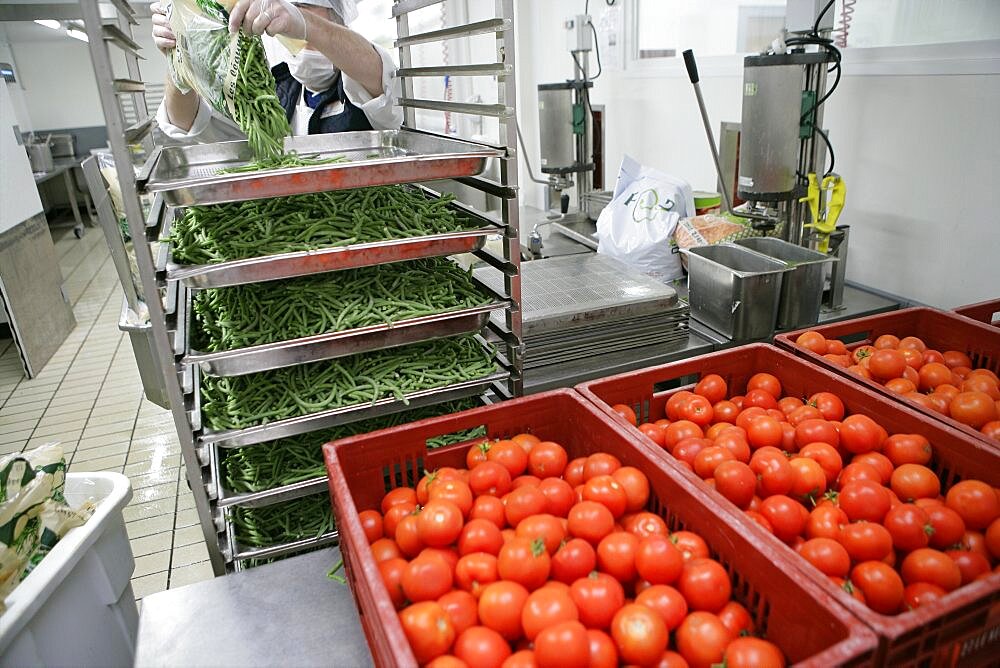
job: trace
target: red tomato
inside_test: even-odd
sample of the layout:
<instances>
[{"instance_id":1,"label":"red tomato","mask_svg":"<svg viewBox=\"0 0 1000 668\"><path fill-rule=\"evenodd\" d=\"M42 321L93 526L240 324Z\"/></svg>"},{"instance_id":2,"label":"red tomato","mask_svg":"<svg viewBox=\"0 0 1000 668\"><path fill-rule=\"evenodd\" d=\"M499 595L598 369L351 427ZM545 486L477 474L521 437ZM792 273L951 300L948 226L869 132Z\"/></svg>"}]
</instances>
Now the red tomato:
<instances>
[{"instance_id":1,"label":"red tomato","mask_svg":"<svg viewBox=\"0 0 1000 668\"><path fill-rule=\"evenodd\" d=\"M503 539L499 528L489 520L483 519L472 519L462 529L458 542L458 550L460 555L465 555L475 552L484 552L494 555L498 554L503 543Z\"/></svg>"},{"instance_id":2,"label":"red tomato","mask_svg":"<svg viewBox=\"0 0 1000 668\"><path fill-rule=\"evenodd\" d=\"M514 528L527 517L544 512L547 504L546 497L537 486L523 486L513 490L503 498L505 509L505 517L509 525Z\"/></svg>"},{"instance_id":3,"label":"red tomato","mask_svg":"<svg viewBox=\"0 0 1000 668\"><path fill-rule=\"evenodd\" d=\"M588 668L617 668L618 664L618 658L617 649L612 638L602 631L588 628L587 633L589 644L589 659Z\"/></svg>"},{"instance_id":4,"label":"red tomato","mask_svg":"<svg viewBox=\"0 0 1000 668\"><path fill-rule=\"evenodd\" d=\"M835 448L840 444L840 436L834 424L824 419L807 419L798 423L795 428L795 444L800 449L806 445L818 442L826 443Z\"/></svg>"},{"instance_id":5,"label":"red tomato","mask_svg":"<svg viewBox=\"0 0 1000 668\"><path fill-rule=\"evenodd\" d=\"M469 520L478 519L486 519L501 529L506 527L505 511L503 502L498 498L493 496L485 495L476 498L470 511L469 516Z\"/></svg>"},{"instance_id":6,"label":"red tomato","mask_svg":"<svg viewBox=\"0 0 1000 668\"><path fill-rule=\"evenodd\" d=\"M850 569L851 558L846 549L838 542L829 538L814 538L805 542L798 550L799 554L819 570L829 576L846 577Z\"/></svg>"},{"instance_id":7,"label":"red tomato","mask_svg":"<svg viewBox=\"0 0 1000 668\"><path fill-rule=\"evenodd\" d=\"M666 433L665 428L651 423L642 423L638 428L645 436L661 447L665 447L665 443Z\"/></svg>"},{"instance_id":8,"label":"red tomato","mask_svg":"<svg viewBox=\"0 0 1000 668\"><path fill-rule=\"evenodd\" d=\"M510 647L504 638L497 632L485 626L473 626L458 635L454 647L454 655L468 666L481 666L491 668L500 668L511 654Z\"/></svg>"},{"instance_id":9,"label":"red tomato","mask_svg":"<svg viewBox=\"0 0 1000 668\"><path fill-rule=\"evenodd\" d=\"M587 575L596 568L597 561L596 550L586 541L579 538L573 538L563 544L551 558L551 577L558 581L568 585Z\"/></svg>"},{"instance_id":10,"label":"red tomato","mask_svg":"<svg viewBox=\"0 0 1000 668\"><path fill-rule=\"evenodd\" d=\"M643 511L635 514L626 529L640 538L656 535L668 536L669 532L665 522L662 518L652 513Z\"/></svg>"},{"instance_id":11,"label":"red tomato","mask_svg":"<svg viewBox=\"0 0 1000 668\"><path fill-rule=\"evenodd\" d=\"M894 335L888 334L878 336L873 343L873 347L876 349L894 349L898 348L900 342L899 338Z\"/></svg>"},{"instance_id":12,"label":"red tomato","mask_svg":"<svg viewBox=\"0 0 1000 668\"><path fill-rule=\"evenodd\" d=\"M677 444L686 439L691 438L704 438L704 432L700 426L688 420L678 420L670 424L665 431L665 444L667 448L672 451Z\"/></svg>"},{"instance_id":13,"label":"red tomato","mask_svg":"<svg viewBox=\"0 0 1000 668\"><path fill-rule=\"evenodd\" d=\"M904 605L907 609L912 610L929 604L939 599L948 593L939 586L928 583L918 582L906 586L904 589Z\"/></svg>"},{"instance_id":14,"label":"red tomato","mask_svg":"<svg viewBox=\"0 0 1000 668\"><path fill-rule=\"evenodd\" d=\"M560 519L552 515L546 514L538 514L526 518L517 525L516 536L532 540L541 539L549 555L554 554L566 537L566 531Z\"/></svg>"},{"instance_id":15,"label":"red tomato","mask_svg":"<svg viewBox=\"0 0 1000 668\"><path fill-rule=\"evenodd\" d=\"M417 503L417 497L414 489L407 487L400 487L392 490L385 495L381 502L381 509L384 516L393 505L408 504L415 506Z\"/></svg>"},{"instance_id":16,"label":"red tomato","mask_svg":"<svg viewBox=\"0 0 1000 668\"><path fill-rule=\"evenodd\" d=\"M759 478L758 491L762 497L767 497L787 494L791 489L794 479L794 474L788 461L782 451L775 448L761 448L751 457L750 464L751 469Z\"/></svg>"},{"instance_id":17,"label":"red tomato","mask_svg":"<svg viewBox=\"0 0 1000 668\"><path fill-rule=\"evenodd\" d=\"M605 505L592 501L582 501L571 508L568 517L569 524L568 528L571 535L582 538L595 545L605 536L612 532L614 525L614 517Z\"/></svg>"},{"instance_id":18,"label":"red tomato","mask_svg":"<svg viewBox=\"0 0 1000 668\"><path fill-rule=\"evenodd\" d=\"M563 476L563 478L572 488L584 483L584 468L587 457L580 457L572 460L568 463Z\"/></svg>"},{"instance_id":19,"label":"red tomato","mask_svg":"<svg viewBox=\"0 0 1000 668\"><path fill-rule=\"evenodd\" d=\"M825 354L827 350L827 339L821 334L811 330L803 333L796 338L795 343L800 346L820 355Z\"/></svg>"},{"instance_id":20,"label":"red tomato","mask_svg":"<svg viewBox=\"0 0 1000 668\"><path fill-rule=\"evenodd\" d=\"M879 561L866 561L855 566L851 574L851 583L862 591L867 605L878 613L890 615L894 614L900 609L903 599L903 582L898 573L891 567Z\"/></svg>"},{"instance_id":21,"label":"red tomato","mask_svg":"<svg viewBox=\"0 0 1000 668\"><path fill-rule=\"evenodd\" d=\"M401 583L403 573L409 564L403 558L393 558L378 563L379 570L384 584L394 605L397 609L401 608L406 602L406 594L403 592Z\"/></svg>"},{"instance_id":22,"label":"red tomato","mask_svg":"<svg viewBox=\"0 0 1000 668\"><path fill-rule=\"evenodd\" d=\"M540 539L531 540L526 538L518 537L504 544L498 556L498 572L501 579L516 582L522 585L530 591L541 587L548 578L551 566L551 561L544 542Z\"/></svg>"},{"instance_id":23,"label":"red tomato","mask_svg":"<svg viewBox=\"0 0 1000 668\"><path fill-rule=\"evenodd\" d=\"M732 641L726 648L724 654L724 665L728 668L782 668L786 665L784 656L779 648L771 642L751 637L741 637Z\"/></svg>"},{"instance_id":24,"label":"red tomato","mask_svg":"<svg viewBox=\"0 0 1000 668\"><path fill-rule=\"evenodd\" d=\"M584 500L597 502L607 507L615 518L619 518L624 514L628 504L628 498L625 489L616 481L612 475L597 475L585 481L582 495Z\"/></svg>"},{"instance_id":25,"label":"red tomato","mask_svg":"<svg viewBox=\"0 0 1000 668\"><path fill-rule=\"evenodd\" d=\"M639 539L633 534L622 531L616 531L604 537L597 546L597 557L600 570L607 573L622 582L627 583L635 579L636 573L636 554L639 544Z\"/></svg>"},{"instance_id":26,"label":"red tomato","mask_svg":"<svg viewBox=\"0 0 1000 668\"><path fill-rule=\"evenodd\" d=\"M884 519L884 525L889 531L892 537L894 547L898 550L907 552L928 546L930 536L934 531L927 513L916 505L905 503L890 509Z\"/></svg>"},{"instance_id":27,"label":"red tomato","mask_svg":"<svg viewBox=\"0 0 1000 668\"><path fill-rule=\"evenodd\" d=\"M909 553L903 560L900 570L903 580L908 584L919 582L926 582L937 585L947 591L951 591L959 587L962 583L961 571L953 559L943 552L929 548L921 548Z\"/></svg>"},{"instance_id":28,"label":"red tomato","mask_svg":"<svg viewBox=\"0 0 1000 668\"><path fill-rule=\"evenodd\" d=\"M636 604L627 604L616 613L611 624L611 635L615 642L622 661L633 664L647 665L657 661L666 649L668 640L668 630L663 620L658 613L642 605Z\"/></svg>"},{"instance_id":29,"label":"red tomato","mask_svg":"<svg viewBox=\"0 0 1000 668\"><path fill-rule=\"evenodd\" d=\"M799 452L800 456L812 459L818 463L824 474L827 488L831 487L836 480L842 469L843 465L841 456L834 446L823 442L815 442L804 445Z\"/></svg>"},{"instance_id":30,"label":"red tomato","mask_svg":"<svg viewBox=\"0 0 1000 668\"><path fill-rule=\"evenodd\" d=\"M747 435L747 441L754 450L764 447L781 447L783 439L783 432L781 424L778 420L770 416L764 415L752 419L746 427Z\"/></svg>"},{"instance_id":31,"label":"red tomato","mask_svg":"<svg viewBox=\"0 0 1000 668\"><path fill-rule=\"evenodd\" d=\"M512 437L511 440L522 446L529 455L534 446L541 442L541 439L534 435L529 433L522 433Z\"/></svg>"},{"instance_id":32,"label":"red tomato","mask_svg":"<svg viewBox=\"0 0 1000 668\"><path fill-rule=\"evenodd\" d=\"M870 418L864 415L856 414L844 419L839 430L840 446L852 454L859 454L878 449L881 444L881 428Z\"/></svg>"},{"instance_id":33,"label":"red tomato","mask_svg":"<svg viewBox=\"0 0 1000 668\"><path fill-rule=\"evenodd\" d=\"M932 470L924 466L916 464L903 464L894 471L890 480L891 488L901 500L906 501L923 498L936 498L940 493L940 481Z\"/></svg>"},{"instance_id":34,"label":"red tomato","mask_svg":"<svg viewBox=\"0 0 1000 668\"><path fill-rule=\"evenodd\" d=\"M735 427L731 427L718 435L714 440L714 445L725 448L731 452L736 460L745 463L749 463L751 456L751 451L745 435L742 429Z\"/></svg>"},{"instance_id":35,"label":"red tomato","mask_svg":"<svg viewBox=\"0 0 1000 668\"><path fill-rule=\"evenodd\" d=\"M998 419L997 408L994 400L990 395L980 391L962 391L953 398L949 405L949 413L952 418L962 423L978 429L987 423Z\"/></svg>"},{"instance_id":36,"label":"red tomato","mask_svg":"<svg viewBox=\"0 0 1000 668\"><path fill-rule=\"evenodd\" d=\"M694 393L705 398L713 404L721 401L725 399L728 393L728 386L725 380L719 374L709 374L702 377L700 381L695 385Z\"/></svg>"},{"instance_id":37,"label":"red tomato","mask_svg":"<svg viewBox=\"0 0 1000 668\"><path fill-rule=\"evenodd\" d=\"M677 587L683 595L691 609L716 613L728 602L731 595L731 586L728 573L717 561L705 558L700 558L687 561L684 565Z\"/></svg>"},{"instance_id":38,"label":"red tomato","mask_svg":"<svg viewBox=\"0 0 1000 668\"><path fill-rule=\"evenodd\" d=\"M383 517L379 512L372 510L360 511L358 518L364 532L369 545L379 539L383 537Z\"/></svg>"},{"instance_id":39,"label":"red tomato","mask_svg":"<svg viewBox=\"0 0 1000 668\"><path fill-rule=\"evenodd\" d=\"M716 467L713 475L717 491L741 509L746 509L754 497L757 480L753 471L747 464L737 461L724 461Z\"/></svg>"},{"instance_id":40,"label":"red tomato","mask_svg":"<svg viewBox=\"0 0 1000 668\"><path fill-rule=\"evenodd\" d=\"M704 479L712 478L717 467L724 462L729 461L735 461L735 456L726 448L719 446L710 446L700 451L695 457L693 464L695 473Z\"/></svg>"},{"instance_id":41,"label":"red tomato","mask_svg":"<svg viewBox=\"0 0 1000 668\"><path fill-rule=\"evenodd\" d=\"M819 392L812 395L806 403L817 408L826 420L840 421L845 417L845 408L843 402L837 395L830 392Z\"/></svg>"},{"instance_id":42,"label":"red tomato","mask_svg":"<svg viewBox=\"0 0 1000 668\"><path fill-rule=\"evenodd\" d=\"M985 533L984 539L989 555L995 560L1000 560L1000 517L990 523Z\"/></svg>"},{"instance_id":43,"label":"red tomato","mask_svg":"<svg viewBox=\"0 0 1000 668\"><path fill-rule=\"evenodd\" d=\"M566 591L545 587L530 594L522 610L522 625L526 639L533 641L539 633L546 628L564 621L577 621L579 616L576 605Z\"/></svg>"},{"instance_id":44,"label":"red tomato","mask_svg":"<svg viewBox=\"0 0 1000 668\"><path fill-rule=\"evenodd\" d=\"M500 579L497 568L497 559L494 555L486 553L473 553L461 557L455 568L455 584L461 589L479 597L482 592L482 588Z\"/></svg>"},{"instance_id":45,"label":"red tomato","mask_svg":"<svg viewBox=\"0 0 1000 668\"><path fill-rule=\"evenodd\" d=\"M669 397L665 406L666 417L671 421L675 421L679 419L680 413L680 409L693 394L693 393L684 389L673 394Z\"/></svg>"},{"instance_id":46,"label":"red tomato","mask_svg":"<svg viewBox=\"0 0 1000 668\"><path fill-rule=\"evenodd\" d=\"M750 378L747 384L747 392L759 389L768 393L776 400L780 398L782 393L782 386L780 380L775 376L769 373L757 373Z\"/></svg>"},{"instance_id":47,"label":"red tomato","mask_svg":"<svg viewBox=\"0 0 1000 668\"><path fill-rule=\"evenodd\" d=\"M805 526L807 518L803 516L803 507L795 500L785 495L774 495L762 500L760 512L768 521L773 529L774 535L784 542L788 542L801 534Z\"/></svg>"},{"instance_id":48,"label":"red tomato","mask_svg":"<svg viewBox=\"0 0 1000 668\"><path fill-rule=\"evenodd\" d=\"M474 469L478 464L487 461L487 454L491 444L487 441L483 441L482 443L470 447L466 455L466 468L470 470Z\"/></svg>"},{"instance_id":49,"label":"red tomato","mask_svg":"<svg viewBox=\"0 0 1000 668\"><path fill-rule=\"evenodd\" d=\"M396 558L401 558L403 555L395 541L387 538L377 539L371 546L373 557L377 563Z\"/></svg>"},{"instance_id":50,"label":"red tomato","mask_svg":"<svg viewBox=\"0 0 1000 668\"><path fill-rule=\"evenodd\" d=\"M953 509L941 504L932 505L923 508L927 515L929 523L933 529L929 541L930 546L939 549L946 548L956 544L961 540L966 530L965 523L961 516Z\"/></svg>"},{"instance_id":51,"label":"red tomato","mask_svg":"<svg viewBox=\"0 0 1000 668\"><path fill-rule=\"evenodd\" d=\"M890 508L891 503L887 490L878 483L870 481L854 481L841 486L838 502L851 521L864 520L875 522L881 522Z\"/></svg>"},{"instance_id":52,"label":"red tomato","mask_svg":"<svg viewBox=\"0 0 1000 668\"><path fill-rule=\"evenodd\" d=\"M566 517L570 509L576 502L576 496L571 486L564 480L560 478L546 478L540 484L538 488L545 497L546 505L544 511L557 517Z\"/></svg>"},{"instance_id":53,"label":"red tomato","mask_svg":"<svg viewBox=\"0 0 1000 668\"><path fill-rule=\"evenodd\" d=\"M608 453L599 452L591 455L585 460L583 472L583 483L598 475L611 475L621 466L621 462L615 456Z\"/></svg>"},{"instance_id":54,"label":"red tomato","mask_svg":"<svg viewBox=\"0 0 1000 668\"><path fill-rule=\"evenodd\" d=\"M419 663L427 663L448 651L455 639L455 632L447 612L435 601L424 601L407 607L400 614L400 622L414 655Z\"/></svg>"},{"instance_id":55,"label":"red tomato","mask_svg":"<svg viewBox=\"0 0 1000 668\"><path fill-rule=\"evenodd\" d=\"M416 506L408 503L393 505L383 517L383 532L386 537L395 538L398 529L398 525L407 517L416 513Z\"/></svg>"},{"instance_id":56,"label":"red tomato","mask_svg":"<svg viewBox=\"0 0 1000 668\"><path fill-rule=\"evenodd\" d=\"M402 573L400 582L403 591L409 600L415 602L431 600L436 600L449 591L452 587L453 577L451 568L444 560L435 558L426 557L414 559Z\"/></svg>"},{"instance_id":57,"label":"red tomato","mask_svg":"<svg viewBox=\"0 0 1000 668\"><path fill-rule=\"evenodd\" d=\"M673 630L679 626L688 613L688 605L682 594L678 590L671 586L659 584L650 586L637 595L635 602L649 608L658 614L664 622L668 630Z\"/></svg>"},{"instance_id":58,"label":"red tomato","mask_svg":"<svg viewBox=\"0 0 1000 668\"><path fill-rule=\"evenodd\" d=\"M775 396L763 389L752 389L748 390L744 398L744 407L759 407L765 409L777 409L778 405Z\"/></svg>"},{"instance_id":59,"label":"red tomato","mask_svg":"<svg viewBox=\"0 0 1000 668\"><path fill-rule=\"evenodd\" d=\"M720 421L733 423L740 412L740 408L736 406L736 404L729 400L723 400L713 404L713 411L716 421Z\"/></svg>"},{"instance_id":60,"label":"red tomato","mask_svg":"<svg viewBox=\"0 0 1000 668\"><path fill-rule=\"evenodd\" d=\"M718 614L719 619L734 636L742 635L753 632L754 628L753 622L747 609L736 601L729 601Z\"/></svg>"},{"instance_id":61,"label":"red tomato","mask_svg":"<svg viewBox=\"0 0 1000 668\"><path fill-rule=\"evenodd\" d=\"M535 642L535 655L539 668L588 668L590 653L590 641L585 627L577 621L566 621L549 627L540 633Z\"/></svg>"},{"instance_id":62,"label":"red tomato","mask_svg":"<svg viewBox=\"0 0 1000 668\"><path fill-rule=\"evenodd\" d=\"M831 503L821 503L811 512L806 525L806 537L811 538L827 538L839 540L842 526L848 524L849 520L846 514L837 506Z\"/></svg>"},{"instance_id":63,"label":"red tomato","mask_svg":"<svg viewBox=\"0 0 1000 668\"><path fill-rule=\"evenodd\" d=\"M827 481L826 473L821 465L814 459L799 456L792 458L789 462L794 474L792 488L789 493L794 497L813 501L820 497L826 491Z\"/></svg>"},{"instance_id":64,"label":"red tomato","mask_svg":"<svg viewBox=\"0 0 1000 668\"><path fill-rule=\"evenodd\" d=\"M534 446L529 456L528 469L530 473L542 479L562 476L568 462L567 453L561 445L550 441L539 442Z\"/></svg>"},{"instance_id":65,"label":"red tomato","mask_svg":"<svg viewBox=\"0 0 1000 668\"><path fill-rule=\"evenodd\" d=\"M596 571L575 581L570 588L570 595L577 607L581 621L587 628L602 629L607 629L618 610L625 604L625 597L622 585L610 575Z\"/></svg>"},{"instance_id":66,"label":"red tomato","mask_svg":"<svg viewBox=\"0 0 1000 668\"><path fill-rule=\"evenodd\" d=\"M538 664L533 650L521 650L514 653L504 661L501 668L538 668Z\"/></svg>"},{"instance_id":67,"label":"red tomato","mask_svg":"<svg viewBox=\"0 0 1000 668\"><path fill-rule=\"evenodd\" d=\"M488 585L483 589L479 598L478 611L479 618L482 624L496 631L509 641L517 640L522 634L521 613L529 594L523 586L515 582L505 581L499 581Z\"/></svg>"},{"instance_id":68,"label":"red tomato","mask_svg":"<svg viewBox=\"0 0 1000 668\"><path fill-rule=\"evenodd\" d=\"M678 651L689 664L696 666L708 666L719 663L723 660L725 648L734 640L733 635L715 614L704 612L691 612L677 629L676 642Z\"/></svg>"},{"instance_id":69,"label":"red tomato","mask_svg":"<svg viewBox=\"0 0 1000 668\"><path fill-rule=\"evenodd\" d=\"M843 526L838 540L845 547L853 562L874 561L879 561L887 557L892 551L892 536L885 527L875 522L862 521Z\"/></svg>"},{"instance_id":70,"label":"red tomato","mask_svg":"<svg viewBox=\"0 0 1000 668\"><path fill-rule=\"evenodd\" d=\"M468 591L451 591L439 598L438 602L448 615L451 621L456 634L460 636L465 631L478 623L477 601Z\"/></svg>"},{"instance_id":71,"label":"red tomato","mask_svg":"<svg viewBox=\"0 0 1000 668\"><path fill-rule=\"evenodd\" d=\"M710 554L706 543L699 535L689 531L678 531L671 534L669 538L671 541L680 552L685 561L700 558L707 558Z\"/></svg>"},{"instance_id":72,"label":"red tomato","mask_svg":"<svg viewBox=\"0 0 1000 668\"><path fill-rule=\"evenodd\" d=\"M616 413L626 422L634 426L637 424L637 417L635 411L629 406L622 404L615 404L611 408Z\"/></svg>"},{"instance_id":73,"label":"red tomato","mask_svg":"<svg viewBox=\"0 0 1000 668\"><path fill-rule=\"evenodd\" d=\"M506 467L512 479L523 474L527 468L529 456L519 444L509 440L501 440L492 444L487 454L488 461L494 461Z\"/></svg>"},{"instance_id":74,"label":"red tomato","mask_svg":"<svg viewBox=\"0 0 1000 668\"><path fill-rule=\"evenodd\" d=\"M451 544L458 538L463 526L463 516L459 507L450 501L440 500L431 500L417 516L417 534L420 540L424 545L432 547L443 547Z\"/></svg>"},{"instance_id":75,"label":"red tomato","mask_svg":"<svg viewBox=\"0 0 1000 668\"><path fill-rule=\"evenodd\" d=\"M437 500L449 501L455 504L462 513L463 517L467 516L473 504L473 494L468 484L460 479L438 479L428 486L428 501L424 504Z\"/></svg>"},{"instance_id":76,"label":"red tomato","mask_svg":"<svg viewBox=\"0 0 1000 668\"><path fill-rule=\"evenodd\" d=\"M886 456L878 452L870 452L855 456L852 460L852 463L862 463L867 464L876 469L879 474L879 482L884 485L888 485L894 470L894 465Z\"/></svg>"},{"instance_id":77,"label":"red tomato","mask_svg":"<svg viewBox=\"0 0 1000 668\"><path fill-rule=\"evenodd\" d=\"M645 507L649 497L649 483L645 474L635 467L623 466L615 471L611 476L625 492L627 501L626 506L626 512L635 512Z\"/></svg>"},{"instance_id":78,"label":"red tomato","mask_svg":"<svg viewBox=\"0 0 1000 668\"><path fill-rule=\"evenodd\" d=\"M869 359L869 364L868 368L874 377L881 380L886 380L900 377L907 364L907 360L901 351L890 349L880 349L873 352Z\"/></svg>"},{"instance_id":79,"label":"red tomato","mask_svg":"<svg viewBox=\"0 0 1000 668\"><path fill-rule=\"evenodd\" d=\"M680 417L685 420L688 420L703 427L710 425L714 417L714 412L711 402L703 396L693 395L680 407Z\"/></svg>"},{"instance_id":80,"label":"red tomato","mask_svg":"<svg viewBox=\"0 0 1000 668\"><path fill-rule=\"evenodd\" d=\"M958 567L961 573L961 585L965 585L977 579L981 575L991 573L990 563L987 558L978 552L962 550L949 550L945 554L953 560Z\"/></svg>"},{"instance_id":81,"label":"red tomato","mask_svg":"<svg viewBox=\"0 0 1000 668\"><path fill-rule=\"evenodd\" d=\"M507 468L495 461L487 461L479 464L470 471L469 482L470 489L476 496L487 495L502 497L510 491L512 479Z\"/></svg>"},{"instance_id":82,"label":"red tomato","mask_svg":"<svg viewBox=\"0 0 1000 668\"><path fill-rule=\"evenodd\" d=\"M1000 502L995 491L989 485L977 480L964 480L954 485L948 492L946 498L946 505L957 512L962 518L967 528L972 529L985 529L1000 516Z\"/></svg>"},{"instance_id":83,"label":"red tomato","mask_svg":"<svg viewBox=\"0 0 1000 668\"><path fill-rule=\"evenodd\" d=\"M882 475L878 469L873 464L859 461L860 462L853 462L845 467L838 478L838 487L842 488L851 483L864 481L871 482L882 486Z\"/></svg>"}]
</instances>

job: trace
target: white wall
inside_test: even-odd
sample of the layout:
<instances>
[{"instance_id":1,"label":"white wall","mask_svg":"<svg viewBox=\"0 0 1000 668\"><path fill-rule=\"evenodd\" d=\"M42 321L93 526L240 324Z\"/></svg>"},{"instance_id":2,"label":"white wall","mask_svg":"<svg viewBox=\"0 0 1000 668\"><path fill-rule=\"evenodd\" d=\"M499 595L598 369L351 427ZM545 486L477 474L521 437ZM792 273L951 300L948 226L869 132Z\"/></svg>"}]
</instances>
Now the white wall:
<instances>
[{"instance_id":1,"label":"white wall","mask_svg":"<svg viewBox=\"0 0 1000 668\"><path fill-rule=\"evenodd\" d=\"M31 120L27 110L24 93L20 78L20 71L14 55L9 44L5 39L5 33L0 29L0 62L10 63L14 66L17 83L7 86L8 91L17 125L20 132L27 132L33 130Z\"/></svg>"},{"instance_id":2,"label":"white wall","mask_svg":"<svg viewBox=\"0 0 1000 668\"><path fill-rule=\"evenodd\" d=\"M19 81L23 87L23 96L26 110L34 130L99 126L105 125L87 43L67 38L42 42L17 42L9 45L19 69ZM166 61L153 45L151 35L151 22L147 19L139 19L139 26L133 26L134 39L140 44L145 60L140 60L140 71L145 81L152 83L163 83L166 75ZM117 49L112 47L116 75L124 77L127 71Z\"/></svg>"},{"instance_id":3,"label":"white wall","mask_svg":"<svg viewBox=\"0 0 1000 668\"><path fill-rule=\"evenodd\" d=\"M845 61L845 79L826 105L825 126L830 130L837 156L836 171L847 180L847 204L839 222L852 225L847 279L945 309L1000 295L1000 187L998 112L1000 108L1000 74L879 76L852 74ZM607 106L606 181L611 188L623 153L691 182L695 189L715 189L716 178L691 85L679 67L671 71L645 72L607 70L595 83L591 102ZM583 9L581 1L557 0L542 2L518 2L518 107L521 127L533 167L538 171L537 83L560 81L571 75L572 66L561 27L563 19ZM714 129L722 121L740 121L741 77L738 58L701 67L701 85ZM522 162L520 174L526 202L540 207L544 188L529 182Z\"/></svg>"}]
</instances>

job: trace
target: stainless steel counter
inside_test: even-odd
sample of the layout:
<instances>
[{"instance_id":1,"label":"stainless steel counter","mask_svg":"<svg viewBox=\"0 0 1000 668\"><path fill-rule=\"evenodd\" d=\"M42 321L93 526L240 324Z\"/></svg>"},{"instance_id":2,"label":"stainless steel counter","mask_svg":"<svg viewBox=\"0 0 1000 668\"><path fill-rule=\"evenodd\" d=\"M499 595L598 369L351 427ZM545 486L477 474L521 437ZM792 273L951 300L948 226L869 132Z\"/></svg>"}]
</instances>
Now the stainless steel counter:
<instances>
[{"instance_id":1,"label":"stainless steel counter","mask_svg":"<svg viewBox=\"0 0 1000 668\"><path fill-rule=\"evenodd\" d=\"M326 574L340 559L339 548L330 548L287 559L231 575L151 595L142 600L134 666L138 668L186 666L342 666L361 667L373 665L350 587L327 578Z\"/></svg>"},{"instance_id":2,"label":"stainless steel counter","mask_svg":"<svg viewBox=\"0 0 1000 668\"><path fill-rule=\"evenodd\" d=\"M53 163L53 169L45 172L38 172L33 175L36 186L39 186L56 177L62 175L67 198L73 212L75 223L74 230L78 238L82 236L84 230L82 217L77 203L76 182L73 171L82 164L84 157L66 157L64 158L54 158Z\"/></svg>"}]
</instances>

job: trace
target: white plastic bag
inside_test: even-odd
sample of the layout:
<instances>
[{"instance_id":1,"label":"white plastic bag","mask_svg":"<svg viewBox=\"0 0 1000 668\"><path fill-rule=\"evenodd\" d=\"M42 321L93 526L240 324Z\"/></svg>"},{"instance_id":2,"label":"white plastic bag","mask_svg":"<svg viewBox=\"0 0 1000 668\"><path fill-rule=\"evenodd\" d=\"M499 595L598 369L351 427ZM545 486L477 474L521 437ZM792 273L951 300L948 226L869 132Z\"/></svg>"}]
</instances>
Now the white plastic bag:
<instances>
[{"instance_id":1,"label":"white plastic bag","mask_svg":"<svg viewBox=\"0 0 1000 668\"><path fill-rule=\"evenodd\" d=\"M693 190L687 182L646 166L626 155L622 161L612 201L602 211L597 222L598 252L620 260L642 272L654 275L661 280L671 280L682 276L681 258L672 250L672 239L678 219L695 214Z\"/></svg>"}]
</instances>

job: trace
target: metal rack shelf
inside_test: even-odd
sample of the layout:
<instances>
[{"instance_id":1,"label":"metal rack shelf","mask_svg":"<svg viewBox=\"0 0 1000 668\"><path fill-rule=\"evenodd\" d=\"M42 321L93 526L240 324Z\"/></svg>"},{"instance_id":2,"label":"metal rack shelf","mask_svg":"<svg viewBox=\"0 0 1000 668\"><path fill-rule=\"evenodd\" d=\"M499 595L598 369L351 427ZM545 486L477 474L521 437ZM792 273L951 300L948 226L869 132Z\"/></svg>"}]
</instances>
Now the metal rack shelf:
<instances>
[{"instance_id":1,"label":"metal rack shelf","mask_svg":"<svg viewBox=\"0 0 1000 668\"><path fill-rule=\"evenodd\" d=\"M344 144L357 138L333 135L289 138L285 146L305 155L327 152L347 157L352 162L246 174L218 175L218 169L247 162L245 142L162 149L152 146L153 119L147 115L137 44L131 35L135 16L125 0L112 0L118 15L111 25L103 23L97 0L80 0L125 211L139 279L126 311L149 312L145 321L129 326L134 348L144 343L149 366L142 375L150 397L154 381L162 404L170 407L180 442L187 477L216 574L244 568L253 561L274 558L337 542L337 531L259 548L240 544L231 518L236 509L272 506L326 491L323 476L253 493L230 493L222 483L221 461L225 451L468 398L494 402L523 392L517 170L516 159L513 0L496 0L496 18L410 35L408 13L441 0L397 0L394 4L405 122L401 131L370 132L360 146ZM346 332L333 333L223 353L202 354L189 349L190 290L248 284L351 268L469 252L502 275L487 291L492 301L480 307ZM499 216L485 215L456 201L454 208L477 223L460 232L198 266L173 264L167 237L181 207L440 178L499 199ZM203 373L239 375L447 336L478 330L483 347L495 342L498 371L482 378L296 417L241 429L212 432L202 426L200 382ZM497 41L494 63L412 66L412 45L491 33ZM497 103L481 104L419 99L413 95L413 79L437 76L493 77L497 85ZM418 127L416 109L497 117L501 140L494 145L471 142ZM123 285L133 282L124 248L112 249ZM130 95L139 120L126 126L120 102ZM127 72L115 72L109 50L124 52ZM130 144L140 143L147 158L137 173ZM116 215L105 226L110 245L121 238ZM488 236L501 237L502 253L484 248ZM491 160L498 168L493 177L482 174ZM153 198L147 212L140 202L141 195Z\"/></svg>"}]
</instances>

